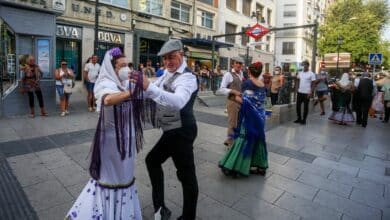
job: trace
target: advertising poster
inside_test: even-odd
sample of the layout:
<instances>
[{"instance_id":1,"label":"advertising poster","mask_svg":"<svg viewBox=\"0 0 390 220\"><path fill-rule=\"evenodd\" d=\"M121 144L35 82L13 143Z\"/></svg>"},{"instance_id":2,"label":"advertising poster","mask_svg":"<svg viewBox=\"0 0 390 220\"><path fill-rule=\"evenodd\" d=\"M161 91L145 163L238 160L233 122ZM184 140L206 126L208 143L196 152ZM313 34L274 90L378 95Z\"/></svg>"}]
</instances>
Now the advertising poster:
<instances>
[{"instance_id":1,"label":"advertising poster","mask_svg":"<svg viewBox=\"0 0 390 220\"><path fill-rule=\"evenodd\" d=\"M38 56L37 61L40 68L42 72L42 78L49 78L50 76L50 44L49 40L45 39L42 39L38 40Z\"/></svg>"}]
</instances>

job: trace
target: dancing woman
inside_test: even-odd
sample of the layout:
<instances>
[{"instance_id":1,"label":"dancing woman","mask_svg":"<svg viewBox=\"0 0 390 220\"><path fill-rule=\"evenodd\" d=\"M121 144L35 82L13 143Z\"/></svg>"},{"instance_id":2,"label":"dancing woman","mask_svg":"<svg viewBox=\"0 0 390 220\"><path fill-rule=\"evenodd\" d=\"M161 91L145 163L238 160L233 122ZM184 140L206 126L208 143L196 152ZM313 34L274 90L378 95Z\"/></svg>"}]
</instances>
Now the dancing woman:
<instances>
[{"instance_id":1,"label":"dancing woman","mask_svg":"<svg viewBox=\"0 0 390 220\"><path fill-rule=\"evenodd\" d=\"M137 152L142 147L142 142L143 132L141 127L143 106L142 95L142 77L140 80L141 85L130 86L134 84L128 82L130 70L127 64L126 58L117 47L106 53L94 90L97 100L97 108L100 113L99 119L92 147L92 156L89 170L91 178L68 213L65 219L93 219L116 220L125 219L140 220L142 217L134 178L135 160Z\"/></svg>"},{"instance_id":2,"label":"dancing woman","mask_svg":"<svg viewBox=\"0 0 390 220\"><path fill-rule=\"evenodd\" d=\"M257 62L249 65L249 80L244 81L242 88L242 96L236 96L235 100L241 104L239 127L236 130L234 136L234 141L232 147L219 163L219 166L225 175L234 176L242 175L247 176L251 173L265 175L268 166L266 142L265 141L265 122L266 118L265 113L265 108L266 90L262 81L258 79L263 67L261 62Z\"/></svg>"}]
</instances>

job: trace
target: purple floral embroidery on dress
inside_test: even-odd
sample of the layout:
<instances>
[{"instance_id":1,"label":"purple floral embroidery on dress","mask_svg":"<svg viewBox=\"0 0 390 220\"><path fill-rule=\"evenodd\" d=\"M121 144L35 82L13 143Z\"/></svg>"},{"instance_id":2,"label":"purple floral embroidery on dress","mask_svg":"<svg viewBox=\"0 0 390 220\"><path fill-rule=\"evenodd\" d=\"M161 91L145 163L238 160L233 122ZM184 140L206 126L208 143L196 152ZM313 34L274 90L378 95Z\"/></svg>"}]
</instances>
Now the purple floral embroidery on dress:
<instances>
[{"instance_id":1,"label":"purple floral embroidery on dress","mask_svg":"<svg viewBox=\"0 0 390 220\"><path fill-rule=\"evenodd\" d=\"M88 193L91 191L88 187L87 192Z\"/></svg>"},{"instance_id":2,"label":"purple floral embroidery on dress","mask_svg":"<svg viewBox=\"0 0 390 220\"><path fill-rule=\"evenodd\" d=\"M106 200L109 200L109 196L106 196Z\"/></svg>"},{"instance_id":3,"label":"purple floral embroidery on dress","mask_svg":"<svg viewBox=\"0 0 390 220\"><path fill-rule=\"evenodd\" d=\"M73 218L76 218L77 217L77 213L74 211L71 213Z\"/></svg>"}]
</instances>

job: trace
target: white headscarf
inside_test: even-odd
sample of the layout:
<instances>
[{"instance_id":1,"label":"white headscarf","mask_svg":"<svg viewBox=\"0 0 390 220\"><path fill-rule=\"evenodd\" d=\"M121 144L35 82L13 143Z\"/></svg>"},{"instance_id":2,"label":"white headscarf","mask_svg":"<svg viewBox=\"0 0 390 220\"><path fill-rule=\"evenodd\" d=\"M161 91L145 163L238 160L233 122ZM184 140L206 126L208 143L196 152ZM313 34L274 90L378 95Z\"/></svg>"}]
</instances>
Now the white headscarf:
<instances>
[{"instance_id":1,"label":"white headscarf","mask_svg":"<svg viewBox=\"0 0 390 220\"><path fill-rule=\"evenodd\" d=\"M343 74L339 82L340 85L344 87L348 86L349 82L350 84L351 82L349 79L349 74L347 73L343 73Z\"/></svg>"},{"instance_id":2,"label":"white headscarf","mask_svg":"<svg viewBox=\"0 0 390 220\"><path fill-rule=\"evenodd\" d=\"M115 48L106 52L102 65L100 69L98 78L95 83L94 92L94 93L96 100L97 107L97 111L100 111L101 106L102 102L102 97L107 94L117 93L125 90L125 88L122 84L114 70L113 65L112 67L111 60L113 59L112 52L115 50L119 50L119 48Z\"/></svg>"}]
</instances>

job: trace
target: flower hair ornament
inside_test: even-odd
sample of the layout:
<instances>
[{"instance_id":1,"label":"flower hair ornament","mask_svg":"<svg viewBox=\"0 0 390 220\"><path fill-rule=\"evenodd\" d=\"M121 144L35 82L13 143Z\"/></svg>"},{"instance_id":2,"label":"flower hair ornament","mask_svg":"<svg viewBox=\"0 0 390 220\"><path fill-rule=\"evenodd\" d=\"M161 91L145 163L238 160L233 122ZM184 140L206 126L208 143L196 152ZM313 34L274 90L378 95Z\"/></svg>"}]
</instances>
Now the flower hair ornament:
<instances>
[{"instance_id":1,"label":"flower hair ornament","mask_svg":"<svg viewBox=\"0 0 390 220\"><path fill-rule=\"evenodd\" d=\"M255 67L257 69L262 68L263 64L262 63L258 61L259 62L256 62L252 64L254 68Z\"/></svg>"},{"instance_id":2,"label":"flower hair ornament","mask_svg":"<svg viewBox=\"0 0 390 220\"><path fill-rule=\"evenodd\" d=\"M121 50L119 50L121 49L117 47L110 50L111 59L115 57L121 56L122 54Z\"/></svg>"}]
</instances>

